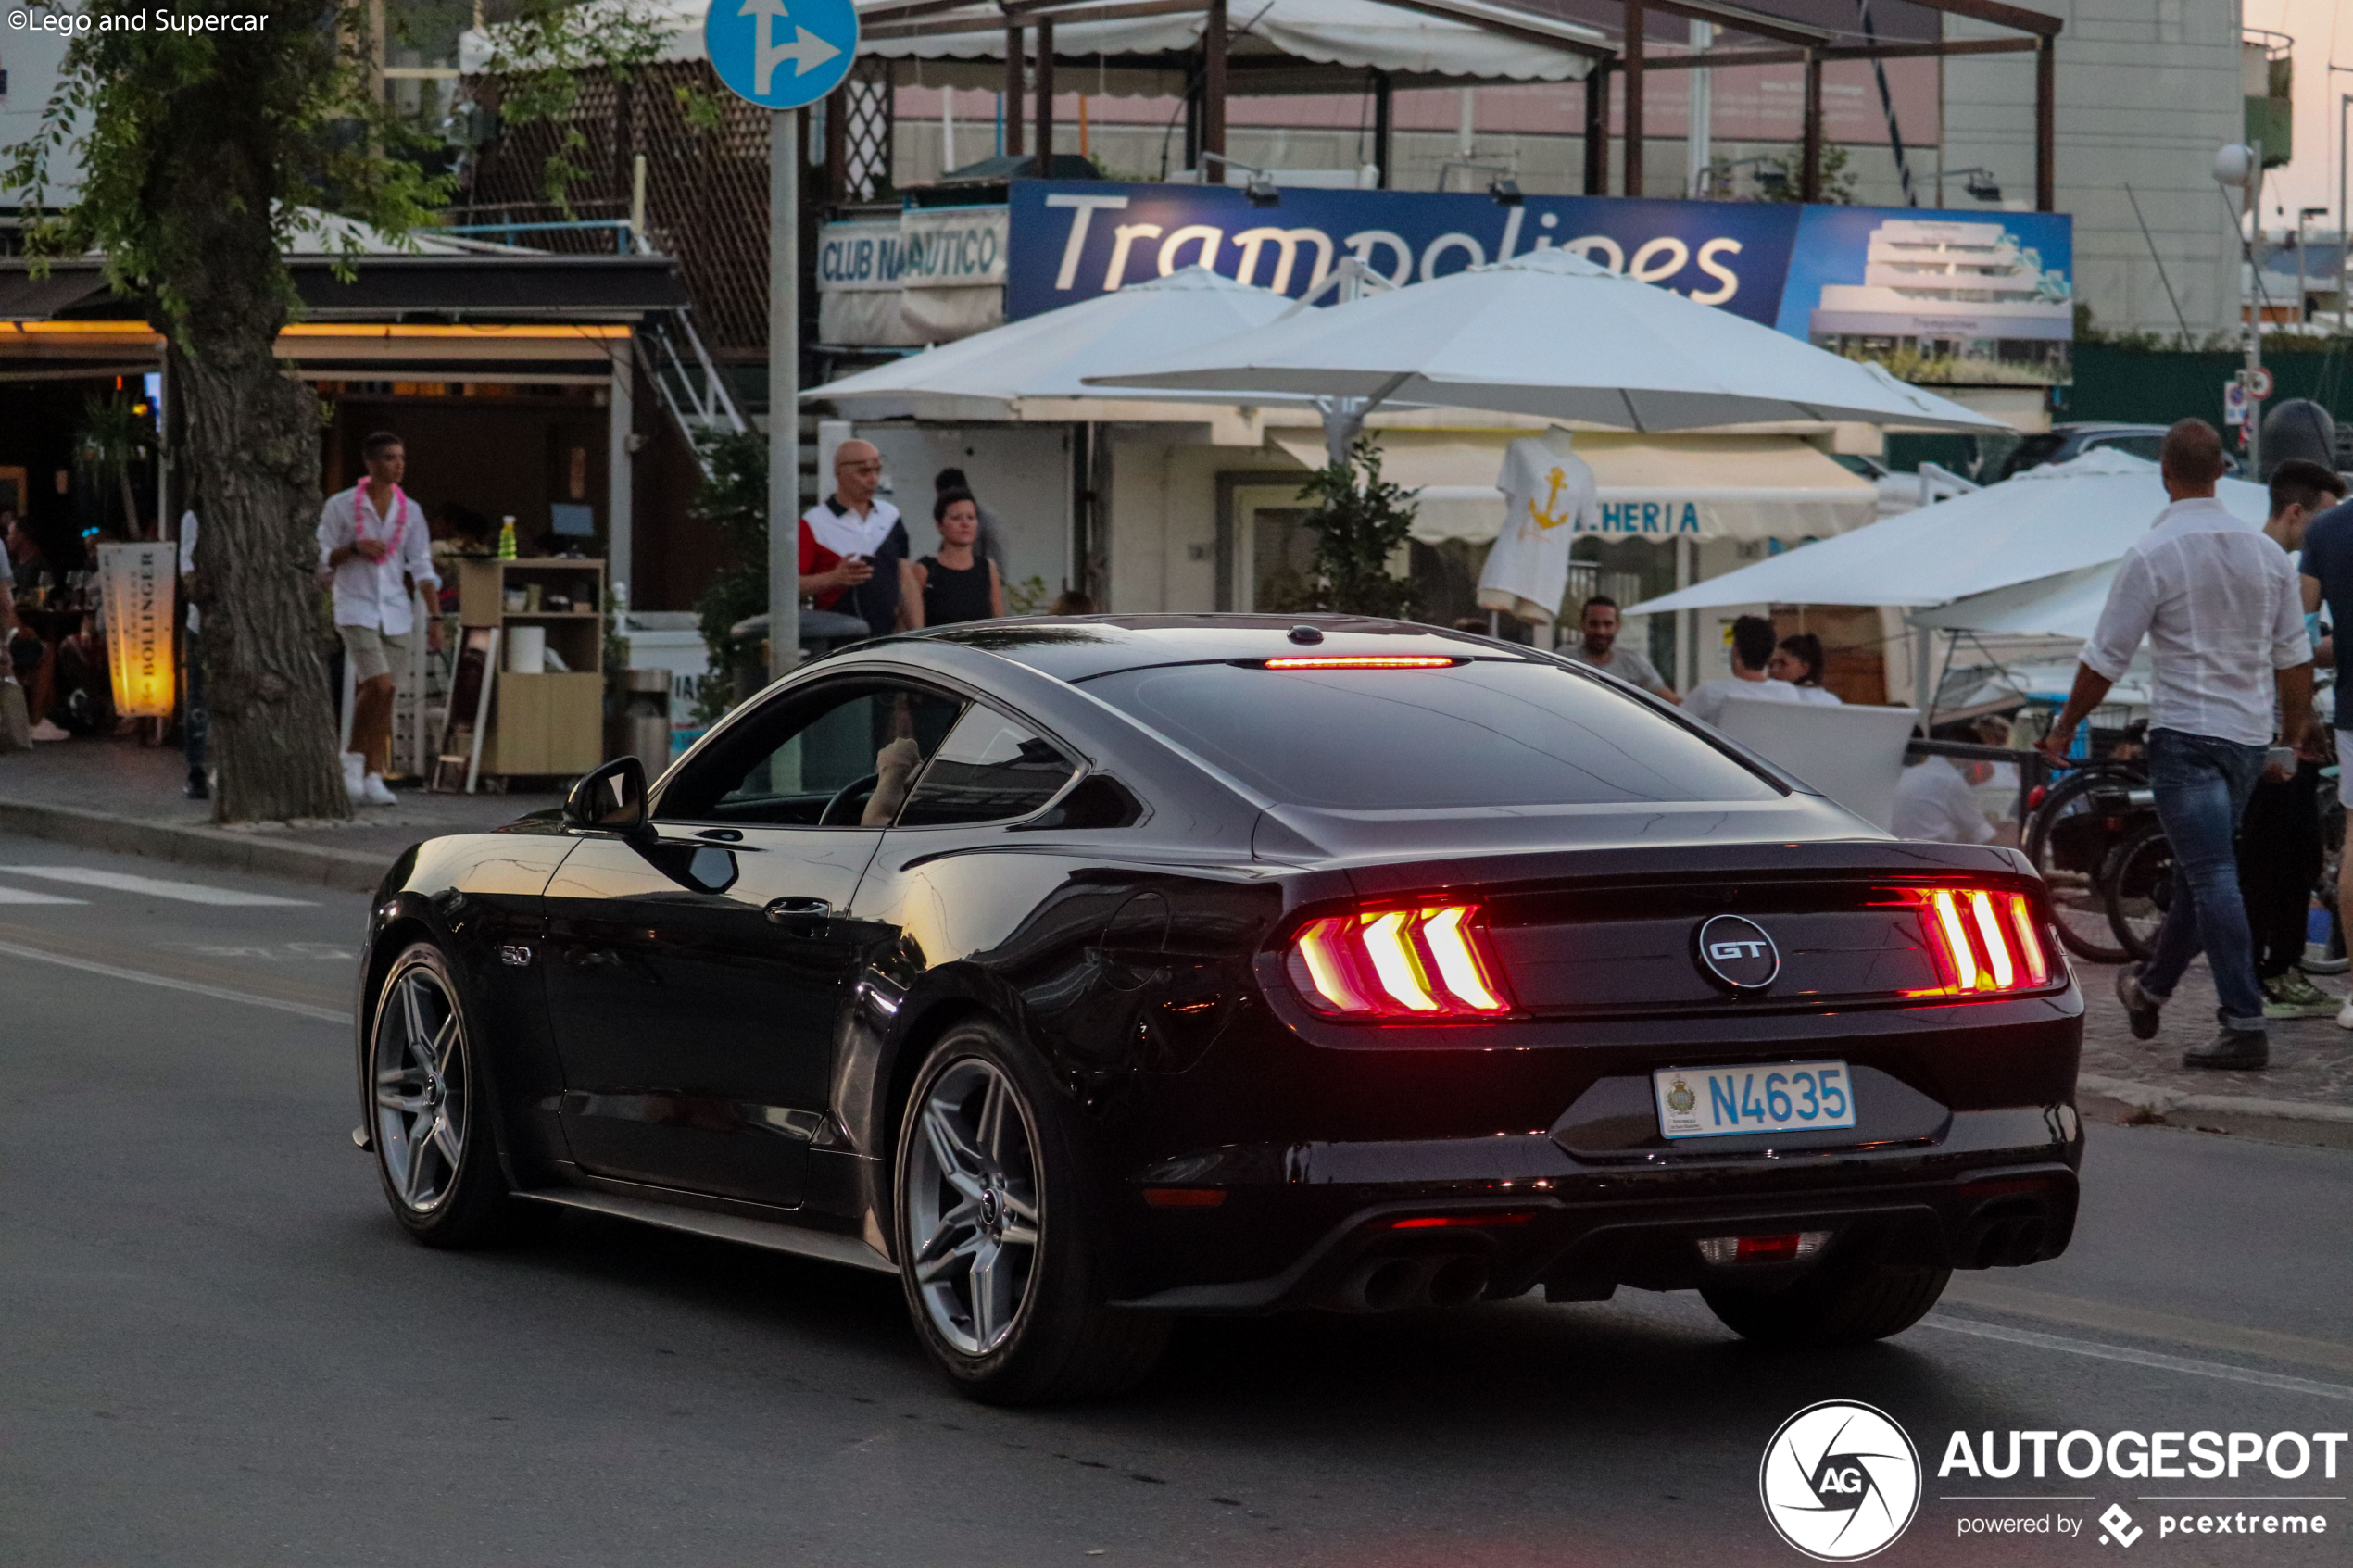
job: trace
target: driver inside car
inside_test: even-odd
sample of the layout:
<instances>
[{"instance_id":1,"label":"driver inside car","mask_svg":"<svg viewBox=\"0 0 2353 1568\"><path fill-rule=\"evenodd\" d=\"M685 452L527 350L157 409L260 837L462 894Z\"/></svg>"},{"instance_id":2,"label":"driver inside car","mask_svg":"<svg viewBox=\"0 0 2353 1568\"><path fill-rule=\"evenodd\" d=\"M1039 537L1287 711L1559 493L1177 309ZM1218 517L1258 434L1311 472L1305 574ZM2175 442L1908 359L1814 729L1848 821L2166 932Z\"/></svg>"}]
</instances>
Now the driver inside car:
<instances>
[{"instance_id":1,"label":"driver inside car","mask_svg":"<svg viewBox=\"0 0 2353 1568\"><path fill-rule=\"evenodd\" d=\"M876 783L861 814L860 825L869 827L889 826L904 802L925 755L915 740L913 716L904 696L894 699L888 721L892 737L876 753L875 771Z\"/></svg>"}]
</instances>

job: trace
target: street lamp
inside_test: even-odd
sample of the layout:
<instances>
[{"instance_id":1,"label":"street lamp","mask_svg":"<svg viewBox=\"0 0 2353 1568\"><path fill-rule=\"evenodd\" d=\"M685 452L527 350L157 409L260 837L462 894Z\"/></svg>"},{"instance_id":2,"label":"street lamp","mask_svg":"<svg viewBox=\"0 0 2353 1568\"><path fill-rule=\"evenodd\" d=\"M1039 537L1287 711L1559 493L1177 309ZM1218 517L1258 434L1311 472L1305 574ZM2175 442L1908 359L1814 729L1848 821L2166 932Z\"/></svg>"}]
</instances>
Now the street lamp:
<instances>
[{"instance_id":1,"label":"street lamp","mask_svg":"<svg viewBox=\"0 0 2353 1568\"><path fill-rule=\"evenodd\" d=\"M2237 187L2243 199L2238 216L2248 220L2249 234L2260 234L2257 195L2262 178L2261 143L2235 143L2223 145L2213 155L2212 174L2221 187ZM2242 310L2246 320L2246 368L2240 382L2251 391L2255 372L2261 368L2261 311L2259 304L2251 308L2242 298ZM2260 409L2250 408L2244 426L2250 472L2260 474ZM2260 279L2255 275L2256 249L2252 238L2243 242L2246 272L2259 302Z\"/></svg>"},{"instance_id":2,"label":"street lamp","mask_svg":"<svg viewBox=\"0 0 2353 1568\"><path fill-rule=\"evenodd\" d=\"M1944 180L1965 177L1964 189L1970 197L1984 204L2002 200L2002 189L1991 169L1982 167L1938 171L1935 176L1939 189L1938 206L1943 206L1942 187Z\"/></svg>"},{"instance_id":3,"label":"street lamp","mask_svg":"<svg viewBox=\"0 0 2353 1568\"><path fill-rule=\"evenodd\" d=\"M1246 201L1252 207L1265 207L1279 205L1280 195L1273 175L1268 171L1228 157L1219 153L1203 151L1198 155L1203 162L1214 161L1229 169L1241 170L1247 176L1244 190Z\"/></svg>"},{"instance_id":4,"label":"street lamp","mask_svg":"<svg viewBox=\"0 0 2353 1568\"><path fill-rule=\"evenodd\" d=\"M1491 176L1485 192L1497 205L1509 207L1524 205L1524 194L1516 182L1513 170L1506 167L1466 160L1449 160L1441 165L1437 187L1443 192L1452 170L1458 168L1473 173L1485 172Z\"/></svg>"},{"instance_id":5,"label":"street lamp","mask_svg":"<svg viewBox=\"0 0 2353 1568\"><path fill-rule=\"evenodd\" d=\"M2298 290L2297 295L2298 325L2309 325L2307 267L2305 250L2306 244L2305 230L2309 218L2325 215L2329 209L2324 207L2299 207L2296 230Z\"/></svg>"},{"instance_id":6,"label":"street lamp","mask_svg":"<svg viewBox=\"0 0 2353 1568\"><path fill-rule=\"evenodd\" d=\"M2347 111L2353 104L2353 94L2340 94L2340 133L2337 163L2339 177L2339 200L2337 207L2339 241L2339 267L2337 298L2338 331L2345 331L2348 314L2347 295L2347 250L2353 250L2353 220L2348 220L2347 207ZM2326 72L2353 75L2353 68L2329 64Z\"/></svg>"}]
</instances>

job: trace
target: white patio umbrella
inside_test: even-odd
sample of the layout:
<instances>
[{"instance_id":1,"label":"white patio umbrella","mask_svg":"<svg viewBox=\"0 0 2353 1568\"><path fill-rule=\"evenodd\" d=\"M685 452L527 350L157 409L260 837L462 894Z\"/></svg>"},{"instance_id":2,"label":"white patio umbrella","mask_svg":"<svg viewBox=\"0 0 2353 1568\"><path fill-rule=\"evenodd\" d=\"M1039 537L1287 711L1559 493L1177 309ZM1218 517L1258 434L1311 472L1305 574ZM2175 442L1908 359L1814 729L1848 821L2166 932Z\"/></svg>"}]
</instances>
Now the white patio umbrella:
<instances>
[{"instance_id":1,"label":"white patio umbrella","mask_svg":"<svg viewBox=\"0 0 2353 1568\"><path fill-rule=\"evenodd\" d=\"M1914 627L1981 633L2066 637L2087 641L2095 631L2120 561L2112 561L1967 596L1942 607L1915 610L1908 619Z\"/></svg>"},{"instance_id":2,"label":"white patio umbrella","mask_svg":"<svg viewBox=\"0 0 2353 1568\"><path fill-rule=\"evenodd\" d=\"M1317 309L1301 309L1271 326L1087 377L1090 384L1257 396L1283 395L1318 398L1336 460L1373 406L1391 401L1485 409L1649 432L1781 420L1836 420L1969 432L2006 430L2000 422L1897 381L1878 366L1843 358L1771 329L1620 274L1559 249L1547 248L1508 261Z\"/></svg>"},{"instance_id":3,"label":"white patio umbrella","mask_svg":"<svg viewBox=\"0 0 2353 1568\"><path fill-rule=\"evenodd\" d=\"M1290 307L1287 296L1245 285L1199 266L1016 321L804 391L803 400L829 400L859 413L952 420L991 420L1021 418L1022 405L1044 400L1130 401L1139 399L1233 402L1233 397L1113 391L1086 382L1094 372L1264 327ZM1251 401L1299 402L1296 397Z\"/></svg>"},{"instance_id":4,"label":"white patio umbrella","mask_svg":"<svg viewBox=\"0 0 2353 1568\"><path fill-rule=\"evenodd\" d=\"M1759 603L1931 607L2118 561L2169 503L2155 462L2109 449L2095 449L2068 463L2037 468L1996 484L1870 524L1855 532L1795 549L1629 608L1626 613L1656 613ZM2236 515L2259 523L2269 513L2264 486L2225 478L2217 489L2223 505Z\"/></svg>"}]
</instances>

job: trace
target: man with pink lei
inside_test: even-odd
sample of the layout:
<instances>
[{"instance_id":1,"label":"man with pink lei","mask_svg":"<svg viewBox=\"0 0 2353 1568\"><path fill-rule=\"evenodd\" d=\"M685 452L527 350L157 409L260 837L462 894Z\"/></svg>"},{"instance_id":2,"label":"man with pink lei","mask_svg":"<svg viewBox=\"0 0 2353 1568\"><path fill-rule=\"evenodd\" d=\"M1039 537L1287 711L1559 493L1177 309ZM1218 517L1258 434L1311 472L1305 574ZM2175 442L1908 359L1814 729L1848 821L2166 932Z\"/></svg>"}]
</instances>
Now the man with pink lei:
<instances>
[{"instance_id":1,"label":"man with pink lei","mask_svg":"<svg viewBox=\"0 0 2353 1568\"><path fill-rule=\"evenodd\" d=\"M346 789L354 802L390 807L397 802L383 780L390 759L395 688L394 663L408 658L416 628L410 583L439 588L425 516L399 486L405 472L405 450L400 436L379 431L361 444L368 479L325 501L317 530L321 577L332 582L335 627L356 678L349 751L342 756ZM427 646L439 652L442 627L437 615L425 622Z\"/></svg>"}]
</instances>

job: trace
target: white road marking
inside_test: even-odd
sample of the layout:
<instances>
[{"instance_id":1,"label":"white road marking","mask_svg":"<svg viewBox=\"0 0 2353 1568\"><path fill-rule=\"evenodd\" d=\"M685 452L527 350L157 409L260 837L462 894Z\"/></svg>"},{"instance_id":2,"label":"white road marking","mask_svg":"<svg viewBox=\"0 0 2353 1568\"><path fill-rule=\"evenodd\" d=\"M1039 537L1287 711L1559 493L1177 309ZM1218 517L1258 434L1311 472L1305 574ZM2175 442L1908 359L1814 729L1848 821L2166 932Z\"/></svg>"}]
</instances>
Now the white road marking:
<instances>
[{"instance_id":1,"label":"white road marking","mask_svg":"<svg viewBox=\"0 0 2353 1568\"><path fill-rule=\"evenodd\" d=\"M1971 1321L1934 1313L1920 1320L1919 1326L2067 1353L2238 1382L2270 1388L2353 1402L2353 1386L2324 1383L2271 1373Z\"/></svg>"},{"instance_id":2,"label":"white road marking","mask_svg":"<svg viewBox=\"0 0 2353 1568\"><path fill-rule=\"evenodd\" d=\"M34 891L0 885L0 905L84 906L89 901Z\"/></svg>"},{"instance_id":3,"label":"white road marking","mask_svg":"<svg viewBox=\"0 0 2353 1568\"><path fill-rule=\"evenodd\" d=\"M64 883L205 905L227 907L313 907L316 901L234 890L90 868L68 866L5 866L0 872L10 875L41 878Z\"/></svg>"},{"instance_id":4,"label":"white road marking","mask_svg":"<svg viewBox=\"0 0 2353 1568\"><path fill-rule=\"evenodd\" d=\"M276 1010L323 1022L347 1025L352 1022L348 1010L322 1007L147 972L0 941L0 955L57 965L109 978L145 984L176 991Z\"/></svg>"}]
</instances>

